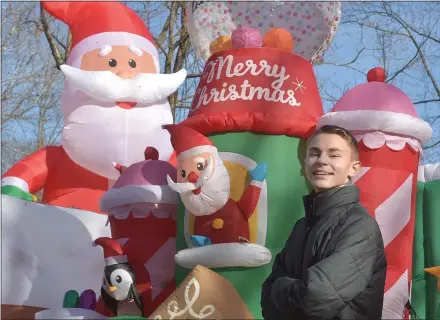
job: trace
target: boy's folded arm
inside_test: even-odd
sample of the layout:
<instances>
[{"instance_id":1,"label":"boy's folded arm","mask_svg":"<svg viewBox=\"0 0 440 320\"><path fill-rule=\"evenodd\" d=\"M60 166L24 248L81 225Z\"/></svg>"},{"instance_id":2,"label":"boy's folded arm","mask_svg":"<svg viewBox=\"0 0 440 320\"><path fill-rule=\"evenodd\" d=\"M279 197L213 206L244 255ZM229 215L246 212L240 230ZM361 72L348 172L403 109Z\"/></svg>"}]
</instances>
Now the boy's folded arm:
<instances>
[{"instance_id":1,"label":"boy's folded arm","mask_svg":"<svg viewBox=\"0 0 440 320\"><path fill-rule=\"evenodd\" d=\"M327 257L311 267L307 271L307 282L286 277L282 277L275 281L272 287L271 297L276 309L283 314L293 314L298 308L310 316L318 316L322 318L334 318L356 295L365 290L372 275L377 254L380 244L381 234L376 222L372 219L365 219L351 225L340 238L334 249Z\"/></svg>"},{"instance_id":2,"label":"boy's folded arm","mask_svg":"<svg viewBox=\"0 0 440 320\"><path fill-rule=\"evenodd\" d=\"M261 304L262 310L262 314L264 319L278 319L278 313L272 301L271 297L271 293L272 287L275 281L279 278L285 276L284 267L284 262L285 248L276 256L272 267L272 271L270 275L264 282L262 286Z\"/></svg>"},{"instance_id":3,"label":"boy's folded arm","mask_svg":"<svg viewBox=\"0 0 440 320\"><path fill-rule=\"evenodd\" d=\"M262 286L261 303L262 310L262 314L264 319L275 319L279 318L277 310L276 310L271 298L272 287L274 283L277 279L286 275L285 266L285 261L286 249L290 242L291 237L296 228L300 224L300 219L294 227L292 233L286 241L284 248L276 256L274 262L272 266L272 271L268 278L264 282Z\"/></svg>"}]
</instances>

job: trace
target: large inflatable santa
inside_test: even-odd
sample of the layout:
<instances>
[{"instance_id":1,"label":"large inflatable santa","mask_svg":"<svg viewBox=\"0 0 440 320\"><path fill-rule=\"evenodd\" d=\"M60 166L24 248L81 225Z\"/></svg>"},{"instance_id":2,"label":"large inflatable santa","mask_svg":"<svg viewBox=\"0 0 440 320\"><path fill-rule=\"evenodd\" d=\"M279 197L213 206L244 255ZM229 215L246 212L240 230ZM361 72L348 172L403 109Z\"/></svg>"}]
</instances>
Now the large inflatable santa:
<instances>
[{"instance_id":1,"label":"large inflatable santa","mask_svg":"<svg viewBox=\"0 0 440 320\"><path fill-rule=\"evenodd\" d=\"M44 188L42 203L99 212L99 198L119 176L112 162L127 166L143 160L145 145L153 146L158 150L162 160L169 160L173 153L168 132L161 127L174 121L167 97L176 91L186 77L186 70L181 70L174 74L159 74L159 55L150 32L139 16L132 10L119 2L41 2L46 11L69 26L72 36L72 48L65 65L60 66L66 81L61 100L64 123L61 146L48 146L26 157L11 167L2 178L2 193L28 200L32 200L32 194Z\"/></svg>"}]
</instances>

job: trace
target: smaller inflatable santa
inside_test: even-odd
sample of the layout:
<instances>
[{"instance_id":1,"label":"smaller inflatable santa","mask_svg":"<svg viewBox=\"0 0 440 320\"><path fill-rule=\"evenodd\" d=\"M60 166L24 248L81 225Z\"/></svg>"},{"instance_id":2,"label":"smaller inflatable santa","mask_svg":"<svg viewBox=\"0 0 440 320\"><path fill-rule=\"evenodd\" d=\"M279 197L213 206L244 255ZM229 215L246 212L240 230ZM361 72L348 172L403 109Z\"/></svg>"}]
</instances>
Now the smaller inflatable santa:
<instances>
[{"instance_id":1,"label":"smaller inflatable santa","mask_svg":"<svg viewBox=\"0 0 440 320\"><path fill-rule=\"evenodd\" d=\"M32 199L32 194L44 188L42 203L99 212L99 198L119 176L112 166L113 161L127 166L143 160L144 145L150 145L158 149L163 160L168 160L173 152L169 140L169 133L160 126L174 122L167 97L177 90L186 77L186 71L182 70L174 74L159 74L159 55L152 36L142 19L131 9L119 2L42 2L44 9L50 14L68 25L72 35L72 44L66 65L60 66L66 80L61 100L64 123L61 146L48 146L19 161L8 170L2 180L2 193L28 200Z\"/></svg>"},{"instance_id":2,"label":"smaller inflatable santa","mask_svg":"<svg viewBox=\"0 0 440 320\"><path fill-rule=\"evenodd\" d=\"M103 195L100 202L100 209L109 214L112 238L120 243L131 267L136 277L136 285L139 289L142 297L145 317L147 316L168 297L175 288L175 282L174 278L175 268L174 258L176 251L176 226L178 194L167 185L167 175L176 181L176 169L169 163L159 159L160 155L157 149L148 146L144 153L145 160L126 167L115 164L121 175L110 190Z\"/></svg>"},{"instance_id":3,"label":"smaller inflatable santa","mask_svg":"<svg viewBox=\"0 0 440 320\"><path fill-rule=\"evenodd\" d=\"M266 163L260 163L255 169L248 171L252 179L238 201L230 198L230 176L217 149L209 139L196 131L187 127L176 125L169 125L164 127L171 132L171 141L177 155L178 166L177 183L169 177L168 182L171 188L180 194L181 199L187 210L195 216L194 229L191 238L194 248L180 251L176 256L176 262L183 267L192 268L199 264L210 267L229 266L247 266L255 260L261 265L269 262L271 257L270 253L265 247L250 243L250 235L249 220L257 207L263 182L267 174L267 167Z\"/></svg>"}]
</instances>

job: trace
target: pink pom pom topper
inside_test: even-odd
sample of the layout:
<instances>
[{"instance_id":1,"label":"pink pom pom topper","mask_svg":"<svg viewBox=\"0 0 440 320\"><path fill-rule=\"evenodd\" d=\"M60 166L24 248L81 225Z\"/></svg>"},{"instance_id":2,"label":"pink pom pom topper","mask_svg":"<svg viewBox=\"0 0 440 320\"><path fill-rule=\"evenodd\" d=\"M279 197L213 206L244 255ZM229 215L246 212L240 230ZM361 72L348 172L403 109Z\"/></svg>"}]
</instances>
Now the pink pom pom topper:
<instances>
[{"instance_id":1,"label":"pink pom pom topper","mask_svg":"<svg viewBox=\"0 0 440 320\"><path fill-rule=\"evenodd\" d=\"M253 28L247 27L239 27L233 31L232 36L231 34L233 48L258 48L262 47L262 38L259 30Z\"/></svg>"}]
</instances>

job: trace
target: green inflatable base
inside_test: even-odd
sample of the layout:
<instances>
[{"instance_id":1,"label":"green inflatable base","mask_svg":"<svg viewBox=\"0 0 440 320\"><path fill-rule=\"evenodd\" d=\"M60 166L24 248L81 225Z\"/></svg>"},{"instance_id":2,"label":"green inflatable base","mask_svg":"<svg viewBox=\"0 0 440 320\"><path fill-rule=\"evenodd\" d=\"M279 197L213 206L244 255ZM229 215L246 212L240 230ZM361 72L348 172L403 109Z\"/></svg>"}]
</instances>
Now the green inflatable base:
<instances>
[{"instance_id":1,"label":"green inflatable base","mask_svg":"<svg viewBox=\"0 0 440 320\"><path fill-rule=\"evenodd\" d=\"M440 223L440 180L423 183L419 182L417 186L417 196L416 221L413 254L413 279L411 299L411 303L417 315L421 319L440 319L440 294L438 291L438 279L434 276L425 272L424 268L440 266L440 235L439 231Z\"/></svg>"},{"instance_id":2,"label":"green inflatable base","mask_svg":"<svg viewBox=\"0 0 440 320\"><path fill-rule=\"evenodd\" d=\"M299 139L294 137L255 134L247 132L241 133L228 133L209 136L220 152L238 153L251 159L257 163L264 162L268 164L268 174L266 178L268 207L267 214L267 228L265 246L272 252L272 260L270 264L255 268L229 268L213 269L232 283L239 293L256 319L262 319L260 303L262 284L271 271L272 262L278 252L280 252L289 236L294 225L298 219L304 216L303 196L309 194L309 188L306 182L302 167L305 149L305 143ZM179 209L177 244L177 250L187 249L187 245L184 236L184 208L181 203ZM177 266L176 273L176 280L179 285L190 271Z\"/></svg>"}]
</instances>

